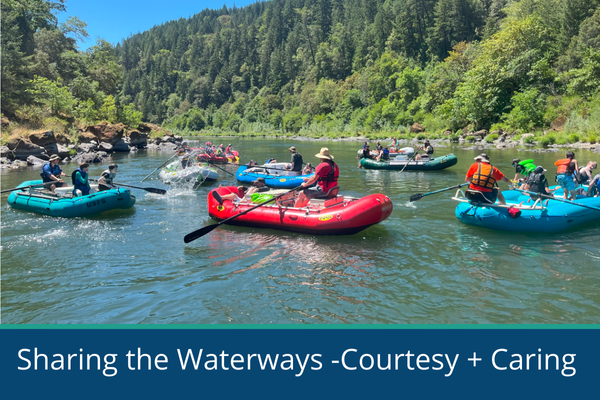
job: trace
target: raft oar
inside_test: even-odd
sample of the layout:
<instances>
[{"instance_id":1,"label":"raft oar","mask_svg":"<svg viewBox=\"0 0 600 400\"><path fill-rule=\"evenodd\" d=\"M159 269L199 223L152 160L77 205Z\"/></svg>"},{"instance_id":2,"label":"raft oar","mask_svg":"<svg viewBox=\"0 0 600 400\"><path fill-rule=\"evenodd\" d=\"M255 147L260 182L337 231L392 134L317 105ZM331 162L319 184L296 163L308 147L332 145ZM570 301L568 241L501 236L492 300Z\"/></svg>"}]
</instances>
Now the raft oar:
<instances>
[{"instance_id":1,"label":"raft oar","mask_svg":"<svg viewBox=\"0 0 600 400\"><path fill-rule=\"evenodd\" d=\"M418 154L421 149L421 147L418 147L417 150L411 159L408 161L400 172L400 173L404 171L405 169L409 164ZM413 201L412 199L411 201Z\"/></svg>"},{"instance_id":2,"label":"raft oar","mask_svg":"<svg viewBox=\"0 0 600 400\"><path fill-rule=\"evenodd\" d=\"M593 210L598 211L600 211L600 208L592 206L590 206L575 202L569 200L557 198L556 197L543 194L515 188L514 190L528 194L533 195L552 200L557 201L568 204L575 205Z\"/></svg>"},{"instance_id":3,"label":"raft oar","mask_svg":"<svg viewBox=\"0 0 600 400\"><path fill-rule=\"evenodd\" d=\"M303 186L299 186L289 191L276 196L268 200L246 210L240 213L226 219L216 224L210 225L199 229L186 235L183 242L188 243L197 239L209 233L216 228L221 225L238 217L246 214L255 209L267 204L275 201L279 198L285 195L290 193L304 188Z\"/></svg>"},{"instance_id":4,"label":"raft oar","mask_svg":"<svg viewBox=\"0 0 600 400\"><path fill-rule=\"evenodd\" d=\"M113 182L112 184L116 186L121 186L128 187L136 189L144 190L149 192L164 195L166 195L167 191L163 189L156 188L150 187L140 187L119 183ZM98 182L98 180L92 179L89 180L93 181Z\"/></svg>"},{"instance_id":5,"label":"raft oar","mask_svg":"<svg viewBox=\"0 0 600 400\"><path fill-rule=\"evenodd\" d=\"M0 194L2 194L14 191L20 190L24 190L30 188L42 186L50 185L58 183L61 183L57 181L53 181L55 182L48 182L37 184L24 186L16 188L10 189L8 189L0 191Z\"/></svg>"},{"instance_id":6,"label":"raft oar","mask_svg":"<svg viewBox=\"0 0 600 400\"><path fill-rule=\"evenodd\" d=\"M235 176L236 175L222 168L218 167L215 163L210 161L205 161L212 166L221 170L233 176Z\"/></svg>"},{"instance_id":7,"label":"raft oar","mask_svg":"<svg viewBox=\"0 0 600 400\"><path fill-rule=\"evenodd\" d=\"M410 198L410 202L419 201L422 197L434 194L454 189L457 189L470 184L469 182L465 182L465 183L439 190L423 194L416 194L411 196Z\"/></svg>"},{"instance_id":8,"label":"raft oar","mask_svg":"<svg viewBox=\"0 0 600 400\"><path fill-rule=\"evenodd\" d=\"M170 161L177 156L178 156L177 152L175 155L170 158L153 171L140 181L141 182L143 182L149 177L156 172L156 171L164 166Z\"/></svg>"}]
</instances>

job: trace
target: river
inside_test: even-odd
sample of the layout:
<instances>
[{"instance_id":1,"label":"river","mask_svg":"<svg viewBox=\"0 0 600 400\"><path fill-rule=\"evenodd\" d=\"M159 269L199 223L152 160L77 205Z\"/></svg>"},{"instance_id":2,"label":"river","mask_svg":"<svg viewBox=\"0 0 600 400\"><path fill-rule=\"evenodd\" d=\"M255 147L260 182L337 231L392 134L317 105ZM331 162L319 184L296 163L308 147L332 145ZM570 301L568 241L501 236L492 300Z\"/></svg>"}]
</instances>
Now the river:
<instances>
[{"instance_id":1,"label":"river","mask_svg":"<svg viewBox=\"0 0 600 400\"><path fill-rule=\"evenodd\" d=\"M356 142L317 142L270 139L225 139L240 151L243 164L251 159L262 162L273 156L282 162L290 159L289 146L296 146L306 162L319 162L314 156L326 145L341 168L340 186L344 195L362 196L376 192L388 194L395 206L389 219L352 236L317 236L243 227L220 227L190 244L184 244L183 236L211 222L207 214L206 195L212 187L235 184L235 178L220 171L218 181L195 190L164 186L156 174L143 185L170 189L165 196L134 190L138 203L130 210L115 211L91 218L61 219L10 209L4 194L1 200L1 323L78 324L362 324L600 323L600 223L560 234L520 234L493 231L461 224L454 215L453 191L428 196L412 204L408 200L412 194L428 192L460 183L478 151L436 146L436 155L452 152L460 159L456 166L437 172L366 171L357 168L356 152L361 145ZM118 182L135 184L172 155L167 153L144 151L133 154L115 154L111 160L119 165ZM512 149L508 150L486 150L494 164L512 178L515 170L509 166L513 158L532 159L547 168L549 180L553 185L554 160L564 157L564 151L538 154ZM26 180L39 179L39 169L1 171L1 189L11 188ZM581 166L591 159L600 162L600 154L582 150L575 152ZM107 164L90 166L90 176L98 176ZM76 165L61 165L68 176Z\"/></svg>"}]
</instances>

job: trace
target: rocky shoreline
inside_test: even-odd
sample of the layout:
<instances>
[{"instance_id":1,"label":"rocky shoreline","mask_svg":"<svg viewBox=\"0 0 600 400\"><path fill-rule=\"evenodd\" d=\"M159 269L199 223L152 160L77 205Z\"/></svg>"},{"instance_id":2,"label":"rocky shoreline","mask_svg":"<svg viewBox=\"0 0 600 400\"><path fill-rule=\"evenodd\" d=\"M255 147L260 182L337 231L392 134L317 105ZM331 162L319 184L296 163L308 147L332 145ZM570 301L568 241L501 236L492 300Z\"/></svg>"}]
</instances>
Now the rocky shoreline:
<instances>
[{"instance_id":1,"label":"rocky shoreline","mask_svg":"<svg viewBox=\"0 0 600 400\"><path fill-rule=\"evenodd\" d=\"M141 149L152 149L162 151L174 151L183 140L182 136L178 136L154 124L142 123L135 129L129 129L125 124L111 124L104 121L96 125L88 126L78 133L77 142L73 143L69 137L60 133L55 134L52 130L40 130L21 135L14 135L9 138L6 145L0 146L0 168L22 168L30 165L37 166L42 166L47 163L51 155L57 154L62 158L61 163L75 162L79 164L84 162L91 163L107 162L114 152L135 152Z\"/></svg>"}]
</instances>

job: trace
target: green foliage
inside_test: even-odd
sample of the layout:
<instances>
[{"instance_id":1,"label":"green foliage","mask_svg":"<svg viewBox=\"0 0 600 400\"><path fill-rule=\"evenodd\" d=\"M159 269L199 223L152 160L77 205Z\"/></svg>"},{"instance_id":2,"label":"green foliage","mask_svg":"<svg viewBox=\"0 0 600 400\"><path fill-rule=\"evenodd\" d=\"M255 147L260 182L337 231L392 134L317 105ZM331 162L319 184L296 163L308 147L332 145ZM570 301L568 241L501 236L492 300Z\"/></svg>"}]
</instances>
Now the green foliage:
<instances>
[{"instance_id":1,"label":"green foliage","mask_svg":"<svg viewBox=\"0 0 600 400\"><path fill-rule=\"evenodd\" d=\"M115 100L113 96L110 95L106 97L104 102L100 108L98 114L99 119L107 121L113 123L117 122L117 108L115 102Z\"/></svg>"},{"instance_id":2,"label":"green foliage","mask_svg":"<svg viewBox=\"0 0 600 400\"><path fill-rule=\"evenodd\" d=\"M471 143L476 141L476 137L471 135L467 136L465 138L466 143L467 142L471 142Z\"/></svg>"},{"instance_id":3,"label":"green foliage","mask_svg":"<svg viewBox=\"0 0 600 400\"><path fill-rule=\"evenodd\" d=\"M120 113L119 117L119 121L127 125L132 128L137 128L142 121L142 116L143 116L141 112L137 110L133 104L130 104L123 107Z\"/></svg>"},{"instance_id":4,"label":"green foliage","mask_svg":"<svg viewBox=\"0 0 600 400\"><path fill-rule=\"evenodd\" d=\"M32 88L28 91L35 95L37 101L39 101L47 107L52 114L57 114L61 113L68 116L72 115L76 103L75 99L70 92L67 87L62 86L59 81L52 81L46 78L35 76L32 82Z\"/></svg>"},{"instance_id":5,"label":"green foliage","mask_svg":"<svg viewBox=\"0 0 600 400\"><path fill-rule=\"evenodd\" d=\"M493 141L498 139L499 137L499 135L497 134L489 134L483 139L488 143L493 143Z\"/></svg>"},{"instance_id":6,"label":"green foliage","mask_svg":"<svg viewBox=\"0 0 600 400\"><path fill-rule=\"evenodd\" d=\"M503 118L509 130L520 130L525 132L529 132L535 127L543 126L545 100L544 96L540 94L538 89L533 88L522 92L516 93L511 99L512 110L503 116Z\"/></svg>"}]
</instances>

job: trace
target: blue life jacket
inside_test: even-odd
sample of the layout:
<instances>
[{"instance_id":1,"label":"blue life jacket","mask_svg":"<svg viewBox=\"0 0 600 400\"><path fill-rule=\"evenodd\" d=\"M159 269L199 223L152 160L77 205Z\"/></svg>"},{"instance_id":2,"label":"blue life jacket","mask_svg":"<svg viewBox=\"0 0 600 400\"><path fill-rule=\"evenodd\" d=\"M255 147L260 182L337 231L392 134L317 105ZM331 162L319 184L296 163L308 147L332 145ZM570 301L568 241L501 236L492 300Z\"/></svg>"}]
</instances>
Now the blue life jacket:
<instances>
[{"instance_id":1,"label":"blue life jacket","mask_svg":"<svg viewBox=\"0 0 600 400\"><path fill-rule=\"evenodd\" d=\"M81 191L83 195L88 195L90 190L89 185L87 180L87 176L88 174L84 172L79 168L74 171L73 172L71 176L74 187L73 193L75 194L76 190L80 190ZM77 172L79 172L84 180L85 182L83 183L79 181L76 177Z\"/></svg>"},{"instance_id":2,"label":"blue life jacket","mask_svg":"<svg viewBox=\"0 0 600 400\"><path fill-rule=\"evenodd\" d=\"M48 164L45 164L40 175L45 181L50 180L50 175L53 175L60 179L60 174L63 170L56 164L53 168L50 162L46 163Z\"/></svg>"},{"instance_id":3,"label":"blue life jacket","mask_svg":"<svg viewBox=\"0 0 600 400\"><path fill-rule=\"evenodd\" d=\"M383 149L382 153L382 157L381 158L385 160L388 160L389 158L389 153L390 153L388 149Z\"/></svg>"}]
</instances>

